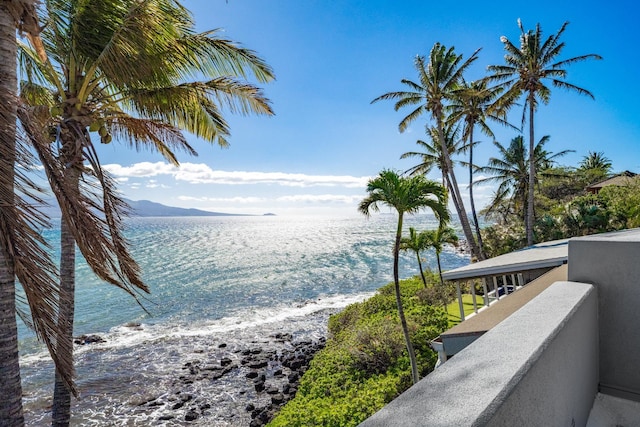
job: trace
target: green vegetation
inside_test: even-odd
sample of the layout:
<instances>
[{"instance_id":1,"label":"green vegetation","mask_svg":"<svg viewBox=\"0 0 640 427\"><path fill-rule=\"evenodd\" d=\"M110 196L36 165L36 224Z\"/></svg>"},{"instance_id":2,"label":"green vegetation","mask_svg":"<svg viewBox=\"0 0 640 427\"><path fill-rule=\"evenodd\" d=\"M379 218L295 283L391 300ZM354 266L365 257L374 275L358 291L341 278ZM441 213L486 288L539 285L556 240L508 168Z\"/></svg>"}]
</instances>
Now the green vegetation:
<instances>
[{"instance_id":1,"label":"green vegetation","mask_svg":"<svg viewBox=\"0 0 640 427\"><path fill-rule=\"evenodd\" d=\"M563 166L548 165L540 170L534 198L537 218L534 224L534 242L539 242L626 229L640 226L640 178L629 177L622 185L605 186L596 194L588 193L585 188L606 178L606 172L602 169L571 168ZM495 202L484 212L494 224L482 230L485 248L490 257L513 251L526 246L526 235L521 218L521 204L511 202L508 197L504 200Z\"/></svg>"},{"instance_id":2,"label":"green vegetation","mask_svg":"<svg viewBox=\"0 0 640 427\"><path fill-rule=\"evenodd\" d=\"M269 426L356 426L412 385L412 376L410 364L396 307L394 282L382 287L371 299L349 306L329 319L329 337L326 347L315 356L308 371L303 376L296 397L285 406ZM420 376L424 376L432 370L438 357L429 346L429 342L449 327L449 321L443 309L435 307L439 291L437 276L428 273L428 284L427 290L419 276L401 281L400 290L411 338L414 344Z\"/></svg>"},{"instance_id":3,"label":"green vegetation","mask_svg":"<svg viewBox=\"0 0 640 427\"><path fill-rule=\"evenodd\" d=\"M446 311L449 324L449 328L453 327L461 322L459 306L457 299L448 304ZM473 298L471 294L463 294L462 297L464 314L467 316L474 312ZM476 304L479 310L484 303L483 295L476 295Z\"/></svg>"}]
</instances>

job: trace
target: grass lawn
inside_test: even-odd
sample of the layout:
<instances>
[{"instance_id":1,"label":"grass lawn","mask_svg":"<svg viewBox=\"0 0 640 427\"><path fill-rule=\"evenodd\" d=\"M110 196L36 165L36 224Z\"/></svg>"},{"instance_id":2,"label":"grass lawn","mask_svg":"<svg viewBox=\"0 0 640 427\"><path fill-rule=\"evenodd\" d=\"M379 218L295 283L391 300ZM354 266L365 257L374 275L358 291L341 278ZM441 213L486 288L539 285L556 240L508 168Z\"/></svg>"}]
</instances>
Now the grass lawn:
<instances>
[{"instance_id":1,"label":"grass lawn","mask_svg":"<svg viewBox=\"0 0 640 427\"><path fill-rule=\"evenodd\" d=\"M456 325L461 322L460 315L460 311L458 302L457 298L447 306L447 310L449 325L450 328ZM474 311L472 295L470 294L462 294L464 312L466 316ZM476 303L479 310L484 304L483 296L476 295Z\"/></svg>"}]
</instances>

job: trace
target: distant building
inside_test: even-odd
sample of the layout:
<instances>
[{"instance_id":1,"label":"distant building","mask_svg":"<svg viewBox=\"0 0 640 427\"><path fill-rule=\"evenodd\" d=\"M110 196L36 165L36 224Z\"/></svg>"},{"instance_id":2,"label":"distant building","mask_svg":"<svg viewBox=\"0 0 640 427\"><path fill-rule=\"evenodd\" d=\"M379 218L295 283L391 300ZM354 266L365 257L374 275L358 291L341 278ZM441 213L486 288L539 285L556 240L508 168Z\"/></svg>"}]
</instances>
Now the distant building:
<instances>
[{"instance_id":1,"label":"distant building","mask_svg":"<svg viewBox=\"0 0 640 427\"><path fill-rule=\"evenodd\" d=\"M604 187L613 185L618 186L627 186L637 178L637 174L629 171L626 171L621 173L598 183L588 186L586 189L589 193L596 194Z\"/></svg>"}]
</instances>

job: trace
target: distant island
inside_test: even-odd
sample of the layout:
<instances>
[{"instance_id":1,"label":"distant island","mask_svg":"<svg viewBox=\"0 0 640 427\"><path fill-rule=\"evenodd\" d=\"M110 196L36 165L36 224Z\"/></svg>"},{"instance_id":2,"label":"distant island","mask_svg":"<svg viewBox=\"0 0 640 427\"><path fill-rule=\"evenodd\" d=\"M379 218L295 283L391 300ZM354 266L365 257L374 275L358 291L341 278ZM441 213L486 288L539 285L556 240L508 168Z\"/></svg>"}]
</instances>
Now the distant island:
<instances>
[{"instance_id":1,"label":"distant island","mask_svg":"<svg viewBox=\"0 0 640 427\"><path fill-rule=\"evenodd\" d=\"M183 217L187 216L191 217L196 216L256 216L248 214L236 214L216 212L207 211L193 208L182 208L169 206L146 200L132 201L134 200L124 199L131 208L131 217ZM48 199L48 206L40 209L44 214L51 218L60 218L61 214L60 210L55 199ZM276 215L271 213L266 214L267 215Z\"/></svg>"},{"instance_id":2,"label":"distant island","mask_svg":"<svg viewBox=\"0 0 640 427\"><path fill-rule=\"evenodd\" d=\"M250 216L247 214L234 214L206 211L193 208L181 208L168 206L158 203L145 200L134 201L130 200L126 200L132 209L132 216L139 217L166 217L189 216Z\"/></svg>"}]
</instances>

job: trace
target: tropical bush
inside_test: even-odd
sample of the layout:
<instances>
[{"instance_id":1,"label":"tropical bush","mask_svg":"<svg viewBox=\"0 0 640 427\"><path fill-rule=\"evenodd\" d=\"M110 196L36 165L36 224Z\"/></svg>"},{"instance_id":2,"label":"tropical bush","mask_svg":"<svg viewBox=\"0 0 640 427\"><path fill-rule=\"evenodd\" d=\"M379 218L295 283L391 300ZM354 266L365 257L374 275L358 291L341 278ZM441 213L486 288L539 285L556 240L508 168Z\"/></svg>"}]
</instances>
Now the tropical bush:
<instances>
[{"instance_id":1,"label":"tropical bush","mask_svg":"<svg viewBox=\"0 0 640 427\"><path fill-rule=\"evenodd\" d=\"M411 368L396 308L394 284L390 283L382 288L370 299L349 306L329 319L329 335L326 347L316 354L308 370L302 378L295 398L286 404L269 426L356 426L412 385ZM432 370L438 357L428 343L448 327L445 311L434 306L440 302L426 297L424 285L421 278L417 276L401 282L401 292L412 340L415 347L420 375L424 376ZM430 274L428 289L437 286L434 276Z\"/></svg>"}]
</instances>

